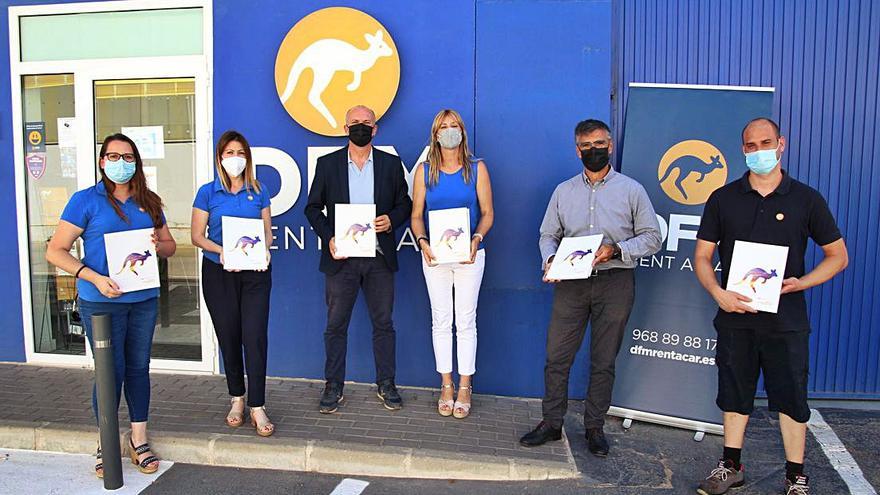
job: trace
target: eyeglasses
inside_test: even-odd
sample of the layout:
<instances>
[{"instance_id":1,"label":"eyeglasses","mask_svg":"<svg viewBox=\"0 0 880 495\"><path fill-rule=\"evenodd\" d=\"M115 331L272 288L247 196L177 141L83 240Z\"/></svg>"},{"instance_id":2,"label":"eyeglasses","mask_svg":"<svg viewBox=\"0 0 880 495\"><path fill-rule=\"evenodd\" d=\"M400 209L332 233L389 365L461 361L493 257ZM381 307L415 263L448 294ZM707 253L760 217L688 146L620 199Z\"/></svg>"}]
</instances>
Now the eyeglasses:
<instances>
[{"instance_id":1,"label":"eyeglasses","mask_svg":"<svg viewBox=\"0 0 880 495\"><path fill-rule=\"evenodd\" d=\"M578 143L579 148L585 150L593 148L606 148L609 146L609 142L606 140L591 141L593 142L587 141Z\"/></svg>"},{"instance_id":2,"label":"eyeglasses","mask_svg":"<svg viewBox=\"0 0 880 495\"><path fill-rule=\"evenodd\" d=\"M126 162L131 163L136 161L135 155L132 153L124 153L108 152L110 153L105 153L104 157L111 161L117 161L121 158Z\"/></svg>"}]
</instances>

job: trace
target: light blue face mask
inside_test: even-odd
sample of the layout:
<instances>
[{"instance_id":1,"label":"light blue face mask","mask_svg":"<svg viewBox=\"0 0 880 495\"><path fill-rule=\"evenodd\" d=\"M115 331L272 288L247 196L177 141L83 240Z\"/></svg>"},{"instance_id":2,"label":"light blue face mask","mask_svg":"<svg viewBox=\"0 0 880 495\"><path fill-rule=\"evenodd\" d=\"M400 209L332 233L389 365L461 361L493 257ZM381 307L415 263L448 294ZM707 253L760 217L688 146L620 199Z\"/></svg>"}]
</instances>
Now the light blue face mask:
<instances>
[{"instance_id":1,"label":"light blue face mask","mask_svg":"<svg viewBox=\"0 0 880 495\"><path fill-rule=\"evenodd\" d=\"M124 184L130 181L135 172L136 166L136 162L126 162L121 158L115 161L105 159L104 174L112 181L117 184Z\"/></svg>"},{"instance_id":2,"label":"light blue face mask","mask_svg":"<svg viewBox=\"0 0 880 495\"><path fill-rule=\"evenodd\" d=\"M750 153L745 153L745 159L747 167L753 172L759 175L765 175L770 173L775 167L779 160L776 155L778 149L778 145L777 148L772 150L760 150Z\"/></svg>"}]
</instances>

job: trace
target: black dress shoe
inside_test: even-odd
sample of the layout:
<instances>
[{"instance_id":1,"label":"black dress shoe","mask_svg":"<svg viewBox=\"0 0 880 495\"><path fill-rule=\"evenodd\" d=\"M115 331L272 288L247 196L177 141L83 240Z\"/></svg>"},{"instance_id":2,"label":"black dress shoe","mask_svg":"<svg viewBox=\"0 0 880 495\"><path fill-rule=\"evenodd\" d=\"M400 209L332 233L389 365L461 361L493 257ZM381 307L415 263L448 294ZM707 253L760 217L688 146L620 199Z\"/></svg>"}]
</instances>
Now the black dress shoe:
<instances>
[{"instance_id":1,"label":"black dress shoe","mask_svg":"<svg viewBox=\"0 0 880 495\"><path fill-rule=\"evenodd\" d=\"M319 408L319 412L323 414L330 414L336 412L339 406L344 400L342 384L328 382L326 385L322 395Z\"/></svg>"},{"instance_id":2,"label":"black dress shoe","mask_svg":"<svg viewBox=\"0 0 880 495\"><path fill-rule=\"evenodd\" d=\"M588 449L594 456L601 457L606 457L609 452L609 445L604 435L603 429L601 428L593 428L587 429L585 436L588 443Z\"/></svg>"},{"instance_id":3,"label":"black dress shoe","mask_svg":"<svg viewBox=\"0 0 880 495\"><path fill-rule=\"evenodd\" d=\"M549 441L554 441L561 440L562 436L562 432L561 428L554 428L547 423L543 421L533 430L520 439L520 444L527 447L539 446L544 444Z\"/></svg>"},{"instance_id":4,"label":"black dress shoe","mask_svg":"<svg viewBox=\"0 0 880 495\"><path fill-rule=\"evenodd\" d=\"M394 411L402 409L402 399L397 390L393 381L388 380L379 384L378 385L377 397L382 401L383 405L386 409Z\"/></svg>"}]
</instances>

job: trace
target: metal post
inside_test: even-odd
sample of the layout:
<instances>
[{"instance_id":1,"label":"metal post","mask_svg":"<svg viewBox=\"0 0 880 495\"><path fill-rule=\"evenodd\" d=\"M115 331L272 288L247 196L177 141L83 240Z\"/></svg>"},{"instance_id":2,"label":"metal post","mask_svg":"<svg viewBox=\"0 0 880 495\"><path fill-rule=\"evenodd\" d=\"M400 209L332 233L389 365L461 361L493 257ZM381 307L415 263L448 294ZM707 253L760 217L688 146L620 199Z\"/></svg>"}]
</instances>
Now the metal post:
<instances>
[{"instance_id":1,"label":"metal post","mask_svg":"<svg viewBox=\"0 0 880 495\"><path fill-rule=\"evenodd\" d=\"M110 338L111 334L111 316L107 314L94 314L92 318L93 340L93 351L95 363L95 375L97 391L98 415L104 477L103 475L104 488L108 490L116 490L123 486L122 468L117 405L113 350Z\"/></svg>"}]
</instances>

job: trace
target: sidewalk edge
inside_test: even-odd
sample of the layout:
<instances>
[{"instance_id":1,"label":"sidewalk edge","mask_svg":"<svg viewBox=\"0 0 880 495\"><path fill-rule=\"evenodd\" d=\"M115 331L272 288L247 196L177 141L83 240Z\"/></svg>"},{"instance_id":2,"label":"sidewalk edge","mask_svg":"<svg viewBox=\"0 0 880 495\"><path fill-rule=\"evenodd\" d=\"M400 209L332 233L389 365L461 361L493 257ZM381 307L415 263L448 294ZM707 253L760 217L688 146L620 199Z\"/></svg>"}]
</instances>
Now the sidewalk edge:
<instances>
[{"instance_id":1,"label":"sidewalk edge","mask_svg":"<svg viewBox=\"0 0 880 495\"><path fill-rule=\"evenodd\" d=\"M406 478L511 481L578 478L579 473L572 463L431 451L398 447L378 447L365 444L283 438L259 438L254 435L226 434L222 433L204 434L153 429L150 434L150 442L159 457L173 462L255 469L269 469L366 476ZM50 423L7 420L0 424L0 448L93 454L97 445L98 433L96 426L60 425ZM121 431L120 444L127 445L128 431Z\"/></svg>"}]
</instances>

